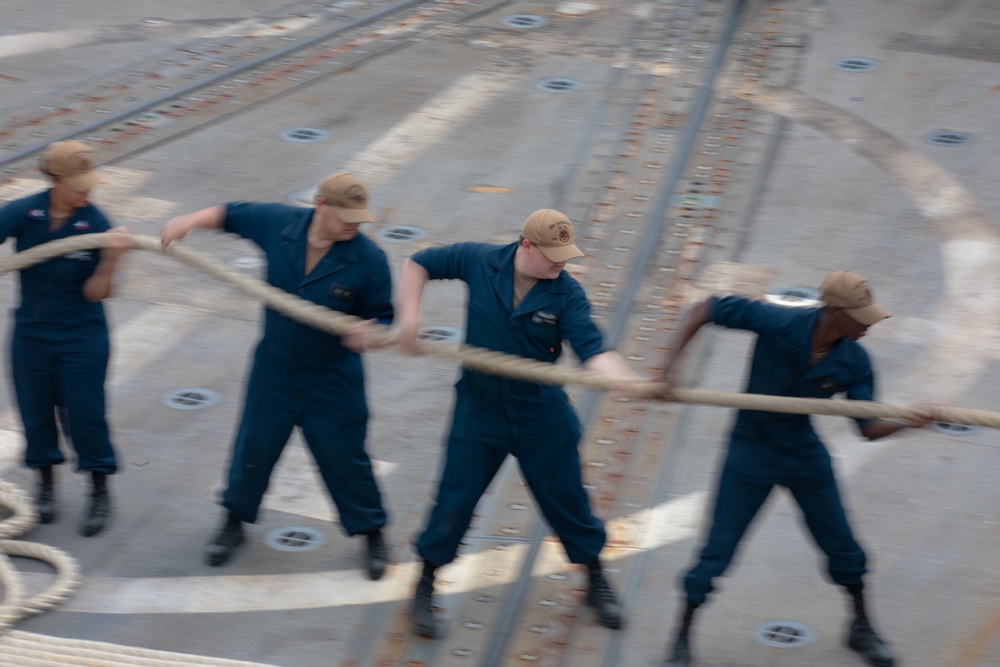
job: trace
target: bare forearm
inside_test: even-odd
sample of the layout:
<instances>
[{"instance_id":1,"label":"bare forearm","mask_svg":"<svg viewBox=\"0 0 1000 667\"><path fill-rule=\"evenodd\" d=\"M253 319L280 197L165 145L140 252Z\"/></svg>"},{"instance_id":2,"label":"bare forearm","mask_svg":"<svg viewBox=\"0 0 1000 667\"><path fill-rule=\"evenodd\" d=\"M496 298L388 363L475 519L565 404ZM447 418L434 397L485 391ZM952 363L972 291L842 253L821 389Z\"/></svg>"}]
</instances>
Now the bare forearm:
<instances>
[{"instance_id":1,"label":"bare forearm","mask_svg":"<svg viewBox=\"0 0 1000 667\"><path fill-rule=\"evenodd\" d=\"M118 260L112 260L102 259L95 271L85 282L83 286L82 292L85 299L90 302L95 302L100 301L106 298L111 294L115 268Z\"/></svg>"},{"instance_id":2,"label":"bare forearm","mask_svg":"<svg viewBox=\"0 0 1000 667\"><path fill-rule=\"evenodd\" d=\"M583 367L589 371L607 377L622 379L641 379L639 375L632 369L621 354L615 351L607 351L591 357L583 363Z\"/></svg>"},{"instance_id":3,"label":"bare forearm","mask_svg":"<svg viewBox=\"0 0 1000 667\"><path fill-rule=\"evenodd\" d=\"M189 230L194 229L216 229L221 228L225 220L226 208L222 205L215 205L187 215Z\"/></svg>"},{"instance_id":4,"label":"bare forearm","mask_svg":"<svg viewBox=\"0 0 1000 667\"><path fill-rule=\"evenodd\" d=\"M891 435L903 429L916 427L915 425L905 422L886 419L875 419L866 423L862 429L862 434L867 440L872 441L880 439Z\"/></svg>"},{"instance_id":5,"label":"bare forearm","mask_svg":"<svg viewBox=\"0 0 1000 667\"><path fill-rule=\"evenodd\" d=\"M415 326L419 320L420 307L424 288L430 277L424 267L419 264L408 259L403 265L398 290L398 318L401 326Z\"/></svg>"},{"instance_id":6,"label":"bare forearm","mask_svg":"<svg viewBox=\"0 0 1000 667\"><path fill-rule=\"evenodd\" d=\"M222 227L225 221L226 213L226 206L218 205L173 218L166 224L161 232L161 241L164 249L173 242L182 239L193 229L217 229Z\"/></svg>"},{"instance_id":7,"label":"bare forearm","mask_svg":"<svg viewBox=\"0 0 1000 667\"><path fill-rule=\"evenodd\" d=\"M702 327L711 322L714 300L706 299L695 304L681 323L676 334L670 344L670 348L666 355L663 372L665 376L669 374L683 350Z\"/></svg>"},{"instance_id":8,"label":"bare forearm","mask_svg":"<svg viewBox=\"0 0 1000 667\"><path fill-rule=\"evenodd\" d=\"M100 260L94 272L85 282L82 289L83 295L89 302L98 302L110 296L115 271L119 261L123 255L131 246L129 241L130 233L126 227L115 227L105 232L105 244L100 251Z\"/></svg>"}]
</instances>

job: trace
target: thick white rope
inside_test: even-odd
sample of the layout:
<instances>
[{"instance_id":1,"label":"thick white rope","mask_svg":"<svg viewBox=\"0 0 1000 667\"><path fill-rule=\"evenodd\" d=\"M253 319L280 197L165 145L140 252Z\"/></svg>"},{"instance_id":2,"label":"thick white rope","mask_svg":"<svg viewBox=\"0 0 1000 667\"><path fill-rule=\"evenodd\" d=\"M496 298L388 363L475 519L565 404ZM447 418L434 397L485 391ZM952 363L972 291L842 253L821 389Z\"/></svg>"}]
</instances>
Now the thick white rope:
<instances>
[{"instance_id":1,"label":"thick white rope","mask_svg":"<svg viewBox=\"0 0 1000 667\"><path fill-rule=\"evenodd\" d=\"M34 504L18 487L0 479L0 505L12 511L12 516L0 523L0 585L5 593L0 609L0 634L8 630L19 620L54 607L72 595L81 582L77 562L66 553L49 546L14 539L34 528L38 519ZM59 665L170 667L179 665L268 667L259 664L167 653L114 645L43 637L40 646L36 635L9 632L0 639L0 657L16 655L19 667L52 666L51 654L58 651L66 660ZM786 413L837 415L859 418L919 419L924 415L912 406L856 401L783 397L678 388L672 390L671 401ZM233 285L270 308L307 325L339 335L361 319L330 310L235 271L204 256L173 243L165 253L201 271ZM470 346L457 347L422 345L420 352L457 361L471 369L523 381L555 385L577 385L604 391L620 387L621 382L579 370L545 363ZM88 234L58 240L23 251L0 263L0 276L75 251L102 248L109 238L103 234ZM43 592L27 597L10 557L34 558L52 565L57 579ZM954 423L1000 428L1000 413L952 408L938 409L939 419ZM162 253L159 239L131 235L133 248ZM642 395L657 396L663 386L643 381L634 387ZM379 334L383 342L390 341L393 333L387 329Z\"/></svg>"}]
</instances>

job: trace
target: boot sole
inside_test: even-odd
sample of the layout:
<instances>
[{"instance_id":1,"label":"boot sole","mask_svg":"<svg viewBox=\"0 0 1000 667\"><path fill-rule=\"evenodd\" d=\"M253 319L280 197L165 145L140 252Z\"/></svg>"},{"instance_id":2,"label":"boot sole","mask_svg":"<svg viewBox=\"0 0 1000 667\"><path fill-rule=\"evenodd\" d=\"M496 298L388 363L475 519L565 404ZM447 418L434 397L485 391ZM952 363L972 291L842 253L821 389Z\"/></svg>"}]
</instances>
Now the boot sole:
<instances>
[{"instance_id":1,"label":"boot sole","mask_svg":"<svg viewBox=\"0 0 1000 667\"><path fill-rule=\"evenodd\" d=\"M54 498L50 498L43 500L37 499L35 505L39 518L39 524L48 524L53 522L56 517L56 504Z\"/></svg>"},{"instance_id":2,"label":"boot sole","mask_svg":"<svg viewBox=\"0 0 1000 667\"><path fill-rule=\"evenodd\" d=\"M212 567L222 566L228 559L230 555L206 554L205 559L206 564Z\"/></svg>"},{"instance_id":3,"label":"boot sole","mask_svg":"<svg viewBox=\"0 0 1000 667\"><path fill-rule=\"evenodd\" d=\"M415 634L421 637L428 639L438 639L440 634L436 628L432 629L422 626L418 626L414 624L412 628Z\"/></svg>"},{"instance_id":4,"label":"boot sole","mask_svg":"<svg viewBox=\"0 0 1000 667\"><path fill-rule=\"evenodd\" d=\"M387 549L383 558L372 558L370 554L368 555L367 566L367 572L370 579L376 581L383 577L388 567L390 554Z\"/></svg>"},{"instance_id":5,"label":"boot sole","mask_svg":"<svg viewBox=\"0 0 1000 667\"><path fill-rule=\"evenodd\" d=\"M621 628L623 624L622 619L603 619L599 617L597 619L598 624L609 629L614 629L616 630Z\"/></svg>"},{"instance_id":6,"label":"boot sole","mask_svg":"<svg viewBox=\"0 0 1000 667\"><path fill-rule=\"evenodd\" d=\"M663 667L688 667L693 663L693 659L689 652L688 654L680 657L673 655L663 663Z\"/></svg>"},{"instance_id":7,"label":"boot sole","mask_svg":"<svg viewBox=\"0 0 1000 667\"><path fill-rule=\"evenodd\" d=\"M895 659L886 660L876 659L871 659L865 656L863 649L854 645L854 643L849 641L847 645L853 651L857 653L864 658L867 663L873 667L895 667Z\"/></svg>"},{"instance_id":8,"label":"boot sole","mask_svg":"<svg viewBox=\"0 0 1000 667\"><path fill-rule=\"evenodd\" d=\"M239 542L232 546L218 551L213 550L214 547L219 547L219 545L212 544L207 546L204 553L204 558L207 565L214 567L221 566L230 560L234 553L243 542L242 538Z\"/></svg>"},{"instance_id":9,"label":"boot sole","mask_svg":"<svg viewBox=\"0 0 1000 667\"><path fill-rule=\"evenodd\" d=\"M428 622L418 622L415 617L411 619L411 628L415 634L421 637L429 639L438 639L442 634L441 629L438 624L437 619L437 615L432 607L431 615L432 619Z\"/></svg>"},{"instance_id":10,"label":"boot sole","mask_svg":"<svg viewBox=\"0 0 1000 667\"><path fill-rule=\"evenodd\" d=\"M85 537L91 537L96 535L103 531L106 526L105 522L100 523L102 524L96 525L90 525L86 524L80 529L80 534Z\"/></svg>"},{"instance_id":11,"label":"boot sole","mask_svg":"<svg viewBox=\"0 0 1000 667\"><path fill-rule=\"evenodd\" d=\"M609 629L620 629L623 624L623 617L621 616L615 619L602 618L597 610L596 606L593 603L588 597L585 601L587 605L595 610L596 620L598 624Z\"/></svg>"},{"instance_id":12,"label":"boot sole","mask_svg":"<svg viewBox=\"0 0 1000 667\"><path fill-rule=\"evenodd\" d=\"M443 633L438 621L439 617L438 608L431 604L429 617L418 618L415 603L410 609L411 619L410 625L413 632L418 636L429 639L437 639L441 637Z\"/></svg>"},{"instance_id":13,"label":"boot sole","mask_svg":"<svg viewBox=\"0 0 1000 667\"><path fill-rule=\"evenodd\" d=\"M231 550L224 553L205 553L205 562L210 566L215 567L220 566L229 561L232 555Z\"/></svg>"}]
</instances>

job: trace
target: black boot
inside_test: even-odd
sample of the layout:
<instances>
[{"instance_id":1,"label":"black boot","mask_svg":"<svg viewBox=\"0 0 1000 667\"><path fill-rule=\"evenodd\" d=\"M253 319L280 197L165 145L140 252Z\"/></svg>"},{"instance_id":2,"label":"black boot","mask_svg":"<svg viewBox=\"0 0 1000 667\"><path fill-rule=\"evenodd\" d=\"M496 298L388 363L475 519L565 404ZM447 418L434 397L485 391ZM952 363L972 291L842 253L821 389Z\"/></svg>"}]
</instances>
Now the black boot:
<instances>
[{"instance_id":1,"label":"black boot","mask_svg":"<svg viewBox=\"0 0 1000 667\"><path fill-rule=\"evenodd\" d=\"M384 574L388 563L389 555L389 551L380 529L375 530L367 533L367 566L369 575L372 580L379 580Z\"/></svg>"},{"instance_id":2,"label":"black boot","mask_svg":"<svg viewBox=\"0 0 1000 667\"><path fill-rule=\"evenodd\" d=\"M224 524L212 542L205 546L204 555L206 564L213 566L220 566L229 560L235 550L244 540L243 522L229 511Z\"/></svg>"},{"instance_id":3,"label":"black boot","mask_svg":"<svg viewBox=\"0 0 1000 667\"><path fill-rule=\"evenodd\" d=\"M616 629L622 626L622 614L615 595L603 573L602 565L599 562L587 565L589 573L589 586L586 601L589 606L593 607L597 615L597 619L599 624L612 629Z\"/></svg>"},{"instance_id":4,"label":"black boot","mask_svg":"<svg viewBox=\"0 0 1000 667\"><path fill-rule=\"evenodd\" d=\"M865 608L862 584L847 586L848 591L852 597L855 618L850 627L847 639L847 646L857 652L873 667L892 667L895 663L893 651L877 634L872 627Z\"/></svg>"},{"instance_id":5,"label":"black boot","mask_svg":"<svg viewBox=\"0 0 1000 667\"><path fill-rule=\"evenodd\" d=\"M55 518L56 514L55 507L55 498L53 468L50 466L39 468L40 475L40 479L36 503L40 524L46 524L51 523Z\"/></svg>"},{"instance_id":6,"label":"black boot","mask_svg":"<svg viewBox=\"0 0 1000 667\"><path fill-rule=\"evenodd\" d=\"M686 667L692 663L692 655L689 634L694 615L697 606L687 600L681 624L672 652L665 658L664 667Z\"/></svg>"},{"instance_id":7,"label":"black boot","mask_svg":"<svg viewBox=\"0 0 1000 667\"><path fill-rule=\"evenodd\" d=\"M439 632L434 612L433 597L434 576L436 568L428 562L424 561L422 574L416 588L414 597L411 622L413 630L417 635L433 639L438 638Z\"/></svg>"},{"instance_id":8,"label":"black boot","mask_svg":"<svg viewBox=\"0 0 1000 667\"><path fill-rule=\"evenodd\" d=\"M93 487L91 497L91 502L88 513L84 518L80 528L81 535L88 537L98 534L105 528L110 512L110 500L106 483L106 477L105 473L92 472Z\"/></svg>"}]
</instances>

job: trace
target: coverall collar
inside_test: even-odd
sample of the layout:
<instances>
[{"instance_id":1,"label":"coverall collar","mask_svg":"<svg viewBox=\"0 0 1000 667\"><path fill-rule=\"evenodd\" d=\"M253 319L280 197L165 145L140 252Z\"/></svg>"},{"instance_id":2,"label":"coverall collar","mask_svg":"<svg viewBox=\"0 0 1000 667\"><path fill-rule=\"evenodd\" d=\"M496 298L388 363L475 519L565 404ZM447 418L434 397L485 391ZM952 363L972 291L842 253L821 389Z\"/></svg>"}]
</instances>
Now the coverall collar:
<instances>
[{"instance_id":1,"label":"coverall collar","mask_svg":"<svg viewBox=\"0 0 1000 667\"><path fill-rule=\"evenodd\" d=\"M519 316L546 308L554 301L557 295L566 293L566 289L561 273L559 278L539 280L529 291L516 309L512 308L513 296L514 257L519 243L512 243L498 248L487 255L486 261L493 270L489 279L508 316Z\"/></svg>"},{"instance_id":2,"label":"coverall collar","mask_svg":"<svg viewBox=\"0 0 1000 667\"><path fill-rule=\"evenodd\" d=\"M801 379L820 377L834 374L847 364L843 362L848 355L852 341L848 337L843 337L834 344L825 356L814 366L810 367L812 348L812 337L824 308L816 308L806 316L806 320L801 328L797 329L794 335L796 339L795 351L795 358L799 365L802 373Z\"/></svg>"},{"instance_id":3,"label":"coverall collar","mask_svg":"<svg viewBox=\"0 0 1000 667\"><path fill-rule=\"evenodd\" d=\"M360 233L352 240L336 242L319 261L308 276L305 275L305 262L308 228L312 218L309 216L303 220L290 224L283 229L280 235L285 254L292 267L295 276L300 278L300 287L321 279L343 269L346 264L353 264L359 262L358 247L356 241Z\"/></svg>"}]
</instances>

